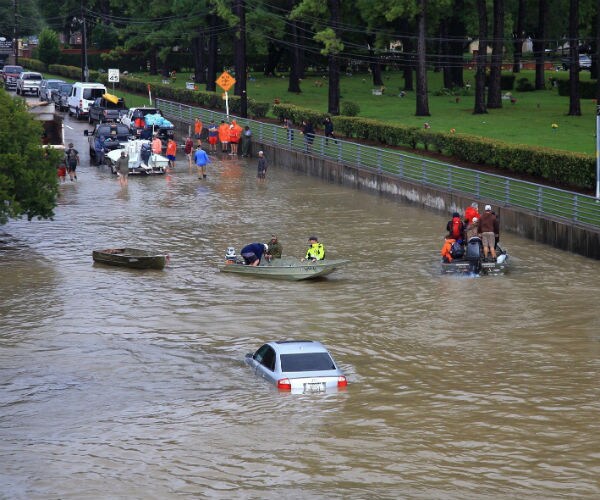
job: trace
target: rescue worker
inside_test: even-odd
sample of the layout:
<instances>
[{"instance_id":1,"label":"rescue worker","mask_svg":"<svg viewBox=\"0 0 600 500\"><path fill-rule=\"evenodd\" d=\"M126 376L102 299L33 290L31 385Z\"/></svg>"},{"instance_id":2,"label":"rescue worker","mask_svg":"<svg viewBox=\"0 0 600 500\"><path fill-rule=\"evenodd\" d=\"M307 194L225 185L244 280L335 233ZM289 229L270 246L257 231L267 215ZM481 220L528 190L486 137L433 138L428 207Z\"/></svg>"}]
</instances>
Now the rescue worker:
<instances>
[{"instance_id":1,"label":"rescue worker","mask_svg":"<svg viewBox=\"0 0 600 500\"><path fill-rule=\"evenodd\" d=\"M267 259L270 260L274 258L280 259L282 256L282 245L278 241L278 236L273 234L270 241L268 245L269 249L267 255Z\"/></svg>"},{"instance_id":2,"label":"rescue worker","mask_svg":"<svg viewBox=\"0 0 600 500\"><path fill-rule=\"evenodd\" d=\"M484 260L488 260L488 255L491 254L492 261L496 261L495 237L499 235L499 223L490 205L486 205L485 210L480 219L478 232L482 240L484 255Z\"/></svg>"},{"instance_id":3,"label":"rescue worker","mask_svg":"<svg viewBox=\"0 0 600 500\"><path fill-rule=\"evenodd\" d=\"M440 253L442 257L443 262L449 263L453 261L452 252L452 247L456 240L448 233L445 237L445 241Z\"/></svg>"},{"instance_id":4,"label":"rescue worker","mask_svg":"<svg viewBox=\"0 0 600 500\"><path fill-rule=\"evenodd\" d=\"M446 228L449 234L456 240L462 240L465 227L462 221L458 212L454 212L451 220L447 224Z\"/></svg>"},{"instance_id":5,"label":"rescue worker","mask_svg":"<svg viewBox=\"0 0 600 500\"><path fill-rule=\"evenodd\" d=\"M306 260L310 260L314 262L325 259L325 250L323 244L319 243L317 236L311 236L309 239L310 246L307 251L305 257L302 261Z\"/></svg>"},{"instance_id":6,"label":"rescue worker","mask_svg":"<svg viewBox=\"0 0 600 500\"><path fill-rule=\"evenodd\" d=\"M246 265L258 266L263 255L268 252L268 245L261 243L251 243L242 248L241 255L244 259Z\"/></svg>"}]
</instances>

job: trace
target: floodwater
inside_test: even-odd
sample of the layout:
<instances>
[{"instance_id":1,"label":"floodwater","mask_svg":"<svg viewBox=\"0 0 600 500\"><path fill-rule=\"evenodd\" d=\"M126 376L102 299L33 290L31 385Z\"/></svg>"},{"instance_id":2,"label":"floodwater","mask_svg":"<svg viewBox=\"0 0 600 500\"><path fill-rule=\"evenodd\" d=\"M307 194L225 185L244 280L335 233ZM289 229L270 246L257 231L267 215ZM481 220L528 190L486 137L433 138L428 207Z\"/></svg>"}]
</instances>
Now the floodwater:
<instances>
[{"instance_id":1,"label":"floodwater","mask_svg":"<svg viewBox=\"0 0 600 500\"><path fill-rule=\"evenodd\" d=\"M174 174L151 178L130 178L127 190L106 169L88 166L82 125L67 119L67 137L75 139L83 160L78 182L64 185L54 221L12 221L0 232L0 498L359 498L591 498L600 496L600 322L598 315L600 263L504 234L501 240L511 253L514 269L505 276L473 279L440 276L437 259L447 218L410 206L271 167L265 184L256 183L256 161L215 160L203 182L180 160ZM320 339L350 378L347 391L324 395L292 395L280 392L254 377L243 363L243 356L270 339ZM320 281L292 283L260 280L217 272L227 246L267 240L276 231L287 254L302 255L313 232L326 246L329 258L350 258L353 264ZM122 245L168 251L172 263L163 271L136 271L92 264L91 250Z\"/></svg>"}]
</instances>

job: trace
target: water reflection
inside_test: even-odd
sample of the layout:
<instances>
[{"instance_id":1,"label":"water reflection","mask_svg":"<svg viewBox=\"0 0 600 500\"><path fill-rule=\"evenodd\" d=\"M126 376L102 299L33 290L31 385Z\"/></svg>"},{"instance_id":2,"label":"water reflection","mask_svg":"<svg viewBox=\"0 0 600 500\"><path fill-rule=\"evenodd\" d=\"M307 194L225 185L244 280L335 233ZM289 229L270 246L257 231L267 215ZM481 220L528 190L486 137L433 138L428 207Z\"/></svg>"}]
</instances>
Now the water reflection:
<instances>
[{"instance_id":1,"label":"water reflection","mask_svg":"<svg viewBox=\"0 0 600 500\"><path fill-rule=\"evenodd\" d=\"M515 259L515 270L505 277L470 279L441 276L436 264L445 218L411 207L271 167L265 185L257 186L254 161L215 160L203 182L182 163L168 177L132 178L124 191L106 169L90 167L75 185L64 185L54 222L10 222L0 243L0 370L3 435L0 466L4 494L11 498L81 497L138 497L167 498L171 496L329 498L401 497L444 498L598 496L599 323L592 299L598 294L599 263L504 234L503 241ZM322 397L282 394L253 377L243 363L243 355L271 338L316 338L326 343L349 377L349 391ZM310 233L326 244L328 257L349 257L354 264L316 283L269 282L222 274L217 269L227 246L267 240L277 232L287 254L303 255ZM166 271L149 273L92 264L91 250L124 244L165 250L172 256Z\"/></svg>"}]
</instances>

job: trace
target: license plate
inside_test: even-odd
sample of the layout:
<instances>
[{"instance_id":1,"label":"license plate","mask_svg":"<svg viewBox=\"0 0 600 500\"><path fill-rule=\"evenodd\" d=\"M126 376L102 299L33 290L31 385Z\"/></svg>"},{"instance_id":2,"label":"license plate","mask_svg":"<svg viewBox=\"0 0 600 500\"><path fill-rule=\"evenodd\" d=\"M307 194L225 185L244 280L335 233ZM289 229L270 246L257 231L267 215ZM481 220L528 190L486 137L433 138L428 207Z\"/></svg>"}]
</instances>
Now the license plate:
<instances>
[{"instance_id":1,"label":"license plate","mask_svg":"<svg viewBox=\"0 0 600 500\"><path fill-rule=\"evenodd\" d=\"M325 390L325 383L321 382L310 382L308 383L304 383L304 392L312 393L317 392L324 392Z\"/></svg>"}]
</instances>

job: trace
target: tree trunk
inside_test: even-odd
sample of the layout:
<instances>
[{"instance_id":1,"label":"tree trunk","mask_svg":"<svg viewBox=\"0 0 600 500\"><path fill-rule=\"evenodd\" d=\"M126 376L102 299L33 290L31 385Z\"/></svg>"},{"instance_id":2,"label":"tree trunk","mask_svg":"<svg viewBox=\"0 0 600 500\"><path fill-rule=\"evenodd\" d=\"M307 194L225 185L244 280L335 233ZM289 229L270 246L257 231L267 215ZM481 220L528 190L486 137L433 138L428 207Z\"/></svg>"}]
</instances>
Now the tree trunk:
<instances>
[{"instance_id":1,"label":"tree trunk","mask_svg":"<svg viewBox=\"0 0 600 500\"><path fill-rule=\"evenodd\" d=\"M204 30L200 28L198 30L198 35L192 39L191 49L194 63L194 81L197 83L206 83L206 77L205 48L204 49L205 42Z\"/></svg>"},{"instance_id":2,"label":"tree trunk","mask_svg":"<svg viewBox=\"0 0 600 500\"><path fill-rule=\"evenodd\" d=\"M539 0L538 11L538 30L536 38L534 42L534 52L536 72L535 79L535 86L536 90L541 90L545 89L545 75L544 66L545 50L546 28L548 13L548 0Z\"/></svg>"},{"instance_id":3,"label":"tree trunk","mask_svg":"<svg viewBox=\"0 0 600 500\"><path fill-rule=\"evenodd\" d=\"M526 0L518 0L518 8L514 35L513 50L513 73L520 73L521 68L522 52L524 37L524 20L526 13Z\"/></svg>"},{"instance_id":4,"label":"tree trunk","mask_svg":"<svg viewBox=\"0 0 600 500\"><path fill-rule=\"evenodd\" d=\"M384 85L382 77L381 65L378 58L375 53L374 49L375 39L375 35L369 35L368 39L369 43L369 55L370 61L369 66L371 70L373 82L373 87L380 87Z\"/></svg>"},{"instance_id":5,"label":"tree trunk","mask_svg":"<svg viewBox=\"0 0 600 500\"><path fill-rule=\"evenodd\" d=\"M504 0L494 0L493 7L494 16L493 33L492 54L489 83L488 97L487 108L502 108L501 89L501 75L503 52L504 45L503 41L504 29Z\"/></svg>"},{"instance_id":6,"label":"tree trunk","mask_svg":"<svg viewBox=\"0 0 600 500\"><path fill-rule=\"evenodd\" d=\"M443 87L447 89L452 89L454 85L452 78L452 59L450 55L450 49L449 30L450 18L448 17L440 20L439 32L440 42L440 62L443 74Z\"/></svg>"},{"instance_id":7,"label":"tree trunk","mask_svg":"<svg viewBox=\"0 0 600 500\"><path fill-rule=\"evenodd\" d=\"M149 73L152 75L156 75L158 74L157 53L156 48L152 48L149 55Z\"/></svg>"},{"instance_id":8,"label":"tree trunk","mask_svg":"<svg viewBox=\"0 0 600 500\"><path fill-rule=\"evenodd\" d=\"M276 44L271 41L267 42L267 60L264 67L264 76L270 76L277 77L276 69L280 61L283 52L279 45Z\"/></svg>"},{"instance_id":9,"label":"tree trunk","mask_svg":"<svg viewBox=\"0 0 600 500\"><path fill-rule=\"evenodd\" d=\"M234 94L240 97L240 116L247 119L247 67L246 44L246 27L245 4L245 0L235 0L235 13L238 18L238 24L236 32L234 44L235 52L235 60L236 82L234 88Z\"/></svg>"},{"instance_id":10,"label":"tree trunk","mask_svg":"<svg viewBox=\"0 0 600 500\"><path fill-rule=\"evenodd\" d=\"M412 54L414 50L414 45L411 37L402 37L403 53L403 68L404 90L407 91L414 91L413 76L413 72L414 60ZM405 33L411 32L412 27L410 27L408 22L404 19L402 19L400 25L400 31Z\"/></svg>"},{"instance_id":11,"label":"tree trunk","mask_svg":"<svg viewBox=\"0 0 600 500\"><path fill-rule=\"evenodd\" d=\"M486 0L477 0L477 7L479 27L479 45L476 60L475 93L474 114L483 114L487 113L485 101L486 68L487 50L487 19Z\"/></svg>"},{"instance_id":12,"label":"tree trunk","mask_svg":"<svg viewBox=\"0 0 600 500\"><path fill-rule=\"evenodd\" d=\"M328 58L329 67L328 72L329 77L328 94L328 113L335 116L340 115L340 83L339 58L337 54L330 54ZM330 12L330 25L338 38L339 36L339 26L341 18L341 0L328 0Z\"/></svg>"},{"instance_id":13,"label":"tree trunk","mask_svg":"<svg viewBox=\"0 0 600 500\"><path fill-rule=\"evenodd\" d=\"M300 50L298 40L298 26L297 21L291 20L289 23L289 32L291 44L290 49L290 70L288 86L288 92L301 93L300 82ZM295 6L295 0L288 0L288 8L290 12Z\"/></svg>"},{"instance_id":14,"label":"tree trunk","mask_svg":"<svg viewBox=\"0 0 600 500\"><path fill-rule=\"evenodd\" d=\"M449 19L448 28L449 41L448 46L448 51L450 67L450 76L451 88L457 87L460 88L464 87L463 56L465 45L465 36L466 30L464 16L463 14L465 9L463 0L454 0L453 13Z\"/></svg>"},{"instance_id":15,"label":"tree trunk","mask_svg":"<svg viewBox=\"0 0 600 500\"><path fill-rule=\"evenodd\" d=\"M427 0L419 0L419 12L417 17L418 25L417 58L417 73L416 112L416 116L430 116L428 105L427 84L426 51L426 10Z\"/></svg>"},{"instance_id":16,"label":"tree trunk","mask_svg":"<svg viewBox=\"0 0 600 500\"><path fill-rule=\"evenodd\" d=\"M579 12L579 0L570 0L569 5L569 55L570 59L569 82L569 110L568 115L573 116L581 116L579 88L579 51L578 34Z\"/></svg>"},{"instance_id":17,"label":"tree trunk","mask_svg":"<svg viewBox=\"0 0 600 500\"><path fill-rule=\"evenodd\" d=\"M596 34L595 41L596 39L595 55L595 60L592 61L592 78L596 78L596 94L597 106L600 105L600 78L597 77L600 75L600 0L596 0Z\"/></svg>"},{"instance_id":18,"label":"tree trunk","mask_svg":"<svg viewBox=\"0 0 600 500\"><path fill-rule=\"evenodd\" d=\"M206 90L214 92L216 91L216 85L218 62L218 40L216 30L218 19L216 13L211 13L208 15L209 27L208 55Z\"/></svg>"}]
</instances>

